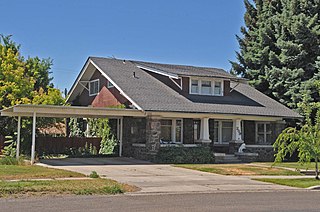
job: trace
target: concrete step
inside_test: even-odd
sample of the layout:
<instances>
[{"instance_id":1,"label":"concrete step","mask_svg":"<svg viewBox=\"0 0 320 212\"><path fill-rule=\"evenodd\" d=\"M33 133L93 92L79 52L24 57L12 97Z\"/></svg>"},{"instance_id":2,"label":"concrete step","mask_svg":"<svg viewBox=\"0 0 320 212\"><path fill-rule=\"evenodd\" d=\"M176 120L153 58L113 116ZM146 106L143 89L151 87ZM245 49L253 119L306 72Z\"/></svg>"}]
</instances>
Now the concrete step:
<instances>
[{"instance_id":1,"label":"concrete step","mask_svg":"<svg viewBox=\"0 0 320 212\"><path fill-rule=\"evenodd\" d=\"M215 155L215 163L224 164L228 164L239 163L243 162L236 156L231 154L218 153L216 154Z\"/></svg>"}]
</instances>

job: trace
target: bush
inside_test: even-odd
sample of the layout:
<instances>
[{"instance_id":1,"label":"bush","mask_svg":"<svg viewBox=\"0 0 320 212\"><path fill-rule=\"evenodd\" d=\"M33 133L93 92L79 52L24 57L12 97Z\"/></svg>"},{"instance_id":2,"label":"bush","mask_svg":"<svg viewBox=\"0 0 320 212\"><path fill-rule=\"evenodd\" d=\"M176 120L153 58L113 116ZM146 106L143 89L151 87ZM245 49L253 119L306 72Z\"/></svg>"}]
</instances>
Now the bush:
<instances>
[{"instance_id":1,"label":"bush","mask_svg":"<svg viewBox=\"0 0 320 212\"><path fill-rule=\"evenodd\" d=\"M160 148L160 149L157 155L156 154L155 162L160 163L168 163L183 164L187 163L198 164L213 163L214 161L214 157L213 153L210 149L209 147L163 147L165 148Z\"/></svg>"},{"instance_id":2,"label":"bush","mask_svg":"<svg viewBox=\"0 0 320 212\"><path fill-rule=\"evenodd\" d=\"M0 159L0 165L25 165L25 162L23 158L21 156L18 160L14 157L6 156Z\"/></svg>"},{"instance_id":3,"label":"bush","mask_svg":"<svg viewBox=\"0 0 320 212\"><path fill-rule=\"evenodd\" d=\"M88 176L91 178L99 178L100 177L96 171L92 171L90 175Z\"/></svg>"},{"instance_id":4,"label":"bush","mask_svg":"<svg viewBox=\"0 0 320 212\"><path fill-rule=\"evenodd\" d=\"M67 154L72 157L85 156L89 156L98 155L98 152L95 146L93 146L90 142L89 146L87 142L86 142L84 147L74 148L70 148L66 150L66 154Z\"/></svg>"}]
</instances>

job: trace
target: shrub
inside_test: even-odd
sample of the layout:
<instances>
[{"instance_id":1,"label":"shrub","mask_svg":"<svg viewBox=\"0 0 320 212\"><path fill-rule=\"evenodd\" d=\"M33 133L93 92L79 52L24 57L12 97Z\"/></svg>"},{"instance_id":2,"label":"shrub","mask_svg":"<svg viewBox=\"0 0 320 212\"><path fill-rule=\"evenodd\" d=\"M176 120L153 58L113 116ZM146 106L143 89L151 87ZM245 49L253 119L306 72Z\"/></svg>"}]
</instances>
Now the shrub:
<instances>
[{"instance_id":1,"label":"shrub","mask_svg":"<svg viewBox=\"0 0 320 212\"><path fill-rule=\"evenodd\" d=\"M8 144L3 148L2 152L5 156L14 157L16 156L16 142L14 140L13 136L6 136L5 139L7 140L3 143Z\"/></svg>"},{"instance_id":2,"label":"shrub","mask_svg":"<svg viewBox=\"0 0 320 212\"><path fill-rule=\"evenodd\" d=\"M96 171L92 171L90 175L88 176L91 178L99 178L100 177Z\"/></svg>"},{"instance_id":3,"label":"shrub","mask_svg":"<svg viewBox=\"0 0 320 212\"><path fill-rule=\"evenodd\" d=\"M155 158L155 162L160 163L174 163L178 164L191 163L197 164L212 163L214 162L214 157L213 153L210 149L209 147L163 147L165 148L161 148Z\"/></svg>"},{"instance_id":4,"label":"shrub","mask_svg":"<svg viewBox=\"0 0 320 212\"><path fill-rule=\"evenodd\" d=\"M17 159L14 157L6 156L0 159L0 165L25 165L24 159L21 157L18 159Z\"/></svg>"},{"instance_id":5,"label":"shrub","mask_svg":"<svg viewBox=\"0 0 320 212\"><path fill-rule=\"evenodd\" d=\"M66 150L66 154L69 154L67 155L75 157L82 156L88 156L97 155L98 153L98 152L95 146L93 146L90 142L89 146L87 142L86 142L84 147L74 148L75 147L71 148L70 148Z\"/></svg>"}]
</instances>

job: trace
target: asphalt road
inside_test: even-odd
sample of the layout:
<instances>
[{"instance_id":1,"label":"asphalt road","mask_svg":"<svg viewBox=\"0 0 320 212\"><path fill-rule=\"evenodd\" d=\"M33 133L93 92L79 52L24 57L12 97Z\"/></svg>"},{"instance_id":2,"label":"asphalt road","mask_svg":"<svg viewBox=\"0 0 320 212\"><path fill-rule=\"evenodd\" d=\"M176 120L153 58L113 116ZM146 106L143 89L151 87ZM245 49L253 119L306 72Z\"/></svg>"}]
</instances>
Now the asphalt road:
<instances>
[{"instance_id":1,"label":"asphalt road","mask_svg":"<svg viewBox=\"0 0 320 212\"><path fill-rule=\"evenodd\" d=\"M28 198L22 199L0 199L0 212L12 212L21 211L25 212L44 211L48 212L55 211L83 211L88 212L95 211L128 211L132 212L137 211L173 211L177 212L182 211L261 211L320 211L320 191L281 191L277 192L247 192L195 194L177 194L155 195L129 195L107 196L77 196Z\"/></svg>"}]
</instances>

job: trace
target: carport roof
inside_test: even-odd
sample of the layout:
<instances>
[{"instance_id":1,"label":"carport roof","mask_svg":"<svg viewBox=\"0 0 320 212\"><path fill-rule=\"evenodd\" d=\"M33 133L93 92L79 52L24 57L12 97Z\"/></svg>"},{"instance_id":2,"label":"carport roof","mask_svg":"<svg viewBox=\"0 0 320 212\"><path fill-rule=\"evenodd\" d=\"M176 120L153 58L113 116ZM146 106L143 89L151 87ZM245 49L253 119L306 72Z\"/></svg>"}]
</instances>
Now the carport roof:
<instances>
[{"instance_id":1,"label":"carport roof","mask_svg":"<svg viewBox=\"0 0 320 212\"><path fill-rule=\"evenodd\" d=\"M25 105L17 105L1 110L1 116L11 116L32 117L35 113L37 117L60 117L64 118L69 117L86 117L90 118L107 117L112 117L131 116L142 117L146 114L142 111L134 109L130 109L108 108L86 107L76 106L64 106L42 105Z\"/></svg>"}]
</instances>

